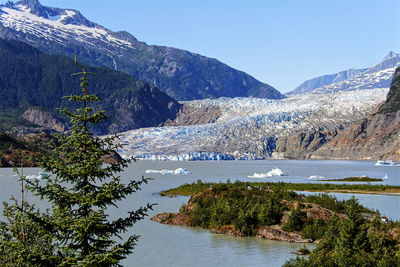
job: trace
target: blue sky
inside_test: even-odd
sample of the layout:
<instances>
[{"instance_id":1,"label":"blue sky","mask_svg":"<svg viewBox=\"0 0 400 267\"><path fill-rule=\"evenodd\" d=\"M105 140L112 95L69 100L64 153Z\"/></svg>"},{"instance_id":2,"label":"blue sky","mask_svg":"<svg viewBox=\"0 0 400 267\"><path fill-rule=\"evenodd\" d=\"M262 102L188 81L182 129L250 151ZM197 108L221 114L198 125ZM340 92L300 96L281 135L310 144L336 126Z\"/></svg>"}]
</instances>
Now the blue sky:
<instances>
[{"instance_id":1,"label":"blue sky","mask_svg":"<svg viewBox=\"0 0 400 267\"><path fill-rule=\"evenodd\" d=\"M400 0L379 0L375 1L363 0L306 0L230 0L63 0L41 0L43 5L78 9L89 19L115 31L126 30L132 34L139 40L149 44L170 46L187 50L217 59L235 68L246 72L263 82L270 84L283 93L293 89L305 80L321 75L333 73L355 67L361 68L376 64L390 51L400 52Z\"/></svg>"}]
</instances>

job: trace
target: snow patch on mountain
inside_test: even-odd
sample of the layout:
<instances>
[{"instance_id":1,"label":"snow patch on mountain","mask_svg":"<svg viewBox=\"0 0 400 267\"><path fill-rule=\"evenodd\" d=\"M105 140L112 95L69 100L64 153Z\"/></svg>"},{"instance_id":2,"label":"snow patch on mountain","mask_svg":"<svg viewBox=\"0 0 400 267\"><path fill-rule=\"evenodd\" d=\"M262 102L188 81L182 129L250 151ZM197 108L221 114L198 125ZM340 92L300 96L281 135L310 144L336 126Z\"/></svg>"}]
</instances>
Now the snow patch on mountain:
<instances>
[{"instance_id":1,"label":"snow patch on mountain","mask_svg":"<svg viewBox=\"0 0 400 267\"><path fill-rule=\"evenodd\" d=\"M54 41L62 45L66 46L65 39L73 38L76 41L95 44L96 42L100 41L107 44L111 44L120 48L133 47L130 42L117 37L98 25L94 27L90 27L83 25L79 25L66 23L67 19L77 15L76 11L70 10L61 10L62 14L53 15L46 18L31 13L29 8L23 5L17 5L16 8L11 8L4 6L0 6L0 23L6 27L12 28L19 32L26 34L30 34ZM44 27L48 30L43 31Z\"/></svg>"},{"instance_id":2,"label":"snow patch on mountain","mask_svg":"<svg viewBox=\"0 0 400 267\"><path fill-rule=\"evenodd\" d=\"M228 98L210 99L184 102L185 104L197 107L218 106L222 113L216 122L202 125L144 128L121 133L121 141L124 145L120 152L124 157L133 156L154 160L186 160L217 159L258 159L271 157L277 138L312 129L336 129L347 125L369 113L377 104L385 99L388 88L379 88L369 90L357 90L324 94L312 94L298 95L282 100L275 100L252 98Z\"/></svg>"}]
</instances>

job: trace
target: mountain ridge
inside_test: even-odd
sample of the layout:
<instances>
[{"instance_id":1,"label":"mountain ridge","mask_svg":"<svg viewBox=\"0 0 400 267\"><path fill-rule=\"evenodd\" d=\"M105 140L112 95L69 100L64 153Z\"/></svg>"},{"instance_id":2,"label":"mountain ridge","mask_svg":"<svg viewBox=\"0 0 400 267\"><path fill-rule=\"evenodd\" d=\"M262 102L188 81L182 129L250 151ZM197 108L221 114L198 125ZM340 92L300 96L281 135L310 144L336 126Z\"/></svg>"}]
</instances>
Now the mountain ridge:
<instances>
[{"instance_id":1,"label":"mountain ridge","mask_svg":"<svg viewBox=\"0 0 400 267\"><path fill-rule=\"evenodd\" d=\"M114 32L100 25L87 20L76 10L52 8L42 6L38 1L23 0L16 3L1 5L0 22L0 37L7 39L15 39L27 42L44 52L52 54L61 54L71 57L74 51L83 62L87 64L107 67L127 73L139 80L143 80L159 88L178 100L188 100L208 98L248 96L277 99L286 98L272 86L262 83L246 73L236 70L217 60L179 49L168 47L151 45L138 41L135 37L124 31Z\"/></svg>"},{"instance_id":2,"label":"mountain ridge","mask_svg":"<svg viewBox=\"0 0 400 267\"><path fill-rule=\"evenodd\" d=\"M389 88L396 67L400 65L400 54L390 51L379 63L368 68L356 69L351 69L333 74L321 76L306 81L287 94L288 95L292 95L306 93L320 93L335 92L347 90L367 89L378 88Z\"/></svg>"}]
</instances>

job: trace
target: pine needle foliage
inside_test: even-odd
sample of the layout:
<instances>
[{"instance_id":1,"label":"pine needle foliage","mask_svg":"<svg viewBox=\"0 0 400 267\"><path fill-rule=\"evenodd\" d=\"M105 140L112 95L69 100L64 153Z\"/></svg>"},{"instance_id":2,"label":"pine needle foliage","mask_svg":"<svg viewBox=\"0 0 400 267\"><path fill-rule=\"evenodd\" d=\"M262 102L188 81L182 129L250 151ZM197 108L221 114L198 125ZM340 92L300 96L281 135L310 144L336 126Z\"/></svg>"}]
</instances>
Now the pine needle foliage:
<instances>
[{"instance_id":1,"label":"pine needle foliage","mask_svg":"<svg viewBox=\"0 0 400 267\"><path fill-rule=\"evenodd\" d=\"M23 266L46 266L48 261L50 260L42 261L40 255L52 255L55 250L52 240L52 235L46 234L40 226L34 222L28 214L33 214L42 220L49 221L49 216L48 212L42 214L38 211L36 211L34 206L25 201L18 202L15 198L11 198L13 204L3 203L3 215L7 220L7 222L0 222L0 266L8 267Z\"/></svg>"},{"instance_id":2,"label":"pine needle foliage","mask_svg":"<svg viewBox=\"0 0 400 267\"><path fill-rule=\"evenodd\" d=\"M108 156L122 146L114 143L116 135L100 139L92 134L89 127L105 119L104 111L95 111L89 106L89 102L95 102L100 99L94 94L88 94L88 75L93 74L86 71L84 67L75 60L76 64L81 68L81 72L72 75L80 75L82 92L65 97L71 102L78 103L80 107L73 112L62 108L61 112L69 117L72 126L68 135L58 135L59 145L55 145L53 154L44 156L39 165L45 172L53 174L38 181L30 181L27 187L33 194L48 201L52 207L52 215L50 220L44 220L33 213L29 214L46 232L52 236L56 251L51 255L41 254L41 259L49 266L122 266L118 263L132 253L138 239L138 235L125 236L126 231L144 217L153 206L149 204L129 213L125 217L114 220L109 219L108 208L118 208L117 203L140 189L141 185L149 181L143 177L139 180L132 180L124 184L118 173L122 172L134 159L126 159L105 165L102 162L102 158Z\"/></svg>"}]
</instances>

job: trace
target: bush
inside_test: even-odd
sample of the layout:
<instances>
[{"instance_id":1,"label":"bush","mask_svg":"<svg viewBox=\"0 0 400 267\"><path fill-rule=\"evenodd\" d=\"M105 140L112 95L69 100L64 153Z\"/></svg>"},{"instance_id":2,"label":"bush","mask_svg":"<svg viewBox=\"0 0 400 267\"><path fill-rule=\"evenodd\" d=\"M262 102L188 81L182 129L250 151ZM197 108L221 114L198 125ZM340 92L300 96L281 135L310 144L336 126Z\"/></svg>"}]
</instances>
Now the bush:
<instances>
[{"instance_id":1,"label":"bush","mask_svg":"<svg viewBox=\"0 0 400 267\"><path fill-rule=\"evenodd\" d=\"M288 221L284 224L282 228L283 230L288 232L299 231L302 229L303 225L303 219L305 215L305 213L298 209L290 211L290 213L288 219Z\"/></svg>"}]
</instances>

